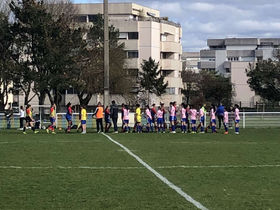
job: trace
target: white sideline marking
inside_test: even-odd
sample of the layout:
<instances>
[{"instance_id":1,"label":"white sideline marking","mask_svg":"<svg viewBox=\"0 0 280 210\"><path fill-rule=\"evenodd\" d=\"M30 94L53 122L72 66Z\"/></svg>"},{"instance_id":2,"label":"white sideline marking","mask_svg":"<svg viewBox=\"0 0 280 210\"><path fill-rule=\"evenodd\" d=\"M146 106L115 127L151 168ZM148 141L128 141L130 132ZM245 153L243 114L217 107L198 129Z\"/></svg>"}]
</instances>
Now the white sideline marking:
<instances>
[{"instance_id":1,"label":"white sideline marking","mask_svg":"<svg viewBox=\"0 0 280 210\"><path fill-rule=\"evenodd\" d=\"M100 170L104 169L104 170L108 169L115 170L126 170L141 169L145 169L145 167L129 166L121 167L123 166L76 166L78 167L70 166L21 166L0 166L0 169L85 169L96 170ZM239 165L218 165L202 166L204 165L198 166L179 165L175 166L158 166L153 168L160 169L167 169L186 168L192 169L215 168L275 168L280 167L280 165L249 165L245 166Z\"/></svg>"},{"instance_id":2,"label":"white sideline marking","mask_svg":"<svg viewBox=\"0 0 280 210\"><path fill-rule=\"evenodd\" d=\"M0 142L0 144L14 144L19 142Z\"/></svg>"},{"instance_id":3,"label":"white sideline marking","mask_svg":"<svg viewBox=\"0 0 280 210\"><path fill-rule=\"evenodd\" d=\"M207 210L207 208L187 194L180 188L175 185L166 178L156 171L139 157L130 151L129 149L118 142L114 140L109 136L106 134L102 133L102 135L103 135L109 139L112 142L119 146L123 149L130 155L135 158L138 162L151 172L163 182L167 185L172 189L174 190L180 195L195 206L199 209L203 210Z\"/></svg>"}]
</instances>

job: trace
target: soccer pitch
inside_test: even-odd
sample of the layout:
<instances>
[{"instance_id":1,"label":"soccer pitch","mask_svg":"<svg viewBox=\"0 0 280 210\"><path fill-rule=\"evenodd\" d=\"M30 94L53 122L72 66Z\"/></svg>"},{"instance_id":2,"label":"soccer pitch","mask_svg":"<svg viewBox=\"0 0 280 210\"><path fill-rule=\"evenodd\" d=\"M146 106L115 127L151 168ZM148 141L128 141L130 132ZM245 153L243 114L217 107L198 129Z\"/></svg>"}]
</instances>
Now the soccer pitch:
<instances>
[{"instance_id":1,"label":"soccer pitch","mask_svg":"<svg viewBox=\"0 0 280 210\"><path fill-rule=\"evenodd\" d=\"M27 136L16 130L6 131L0 130L0 209L197 209L194 205L156 176L124 149L111 141L105 135L94 133L88 133L87 135L59 133L54 135L44 133L32 134L30 130ZM208 209L280 209L280 139L279 129L246 129L241 131L241 135L205 134L146 134L107 134L113 139L128 149L163 177Z\"/></svg>"}]
</instances>

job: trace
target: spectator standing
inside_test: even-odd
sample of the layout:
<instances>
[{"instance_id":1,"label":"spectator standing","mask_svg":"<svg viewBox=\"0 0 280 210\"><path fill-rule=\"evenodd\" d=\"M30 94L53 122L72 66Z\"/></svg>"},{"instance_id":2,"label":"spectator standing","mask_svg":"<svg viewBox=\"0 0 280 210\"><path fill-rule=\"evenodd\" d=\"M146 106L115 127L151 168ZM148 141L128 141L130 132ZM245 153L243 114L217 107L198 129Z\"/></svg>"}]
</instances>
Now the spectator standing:
<instances>
[{"instance_id":1,"label":"spectator standing","mask_svg":"<svg viewBox=\"0 0 280 210\"><path fill-rule=\"evenodd\" d=\"M25 118L26 117L25 113L24 108L23 106L20 106L20 112L19 110L20 118L20 130L23 130Z\"/></svg>"},{"instance_id":2,"label":"spectator standing","mask_svg":"<svg viewBox=\"0 0 280 210\"><path fill-rule=\"evenodd\" d=\"M10 129L11 127L11 119L13 115L13 112L11 104L10 104L8 109L6 110L5 114L7 125L7 129Z\"/></svg>"},{"instance_id":3,"label":"spectator standing","mask_svg":"<svg viewBox=\"0 0 280 210\"><path fill-rule=\"evenodd\" d=\"M221 104L220 103L216 111L216 113L218 118L219 124L219 130L221 127L221 123L224 122L224 112L225 110L223 105Z\"/></svg>"},{"instance_id":4,"label":"spectator standing","mask_svg":"<svg viewBox=\"0 0 280 210\"><path fill-rule=\"evenodd\" d=\"M118 133L118 128L117 124L118 118L118 110L119 112L117 105L115 101L113 99L112 104L110 108L110 112L114 128L114 132L117 133Z\"/></svg>"}]
</instances>

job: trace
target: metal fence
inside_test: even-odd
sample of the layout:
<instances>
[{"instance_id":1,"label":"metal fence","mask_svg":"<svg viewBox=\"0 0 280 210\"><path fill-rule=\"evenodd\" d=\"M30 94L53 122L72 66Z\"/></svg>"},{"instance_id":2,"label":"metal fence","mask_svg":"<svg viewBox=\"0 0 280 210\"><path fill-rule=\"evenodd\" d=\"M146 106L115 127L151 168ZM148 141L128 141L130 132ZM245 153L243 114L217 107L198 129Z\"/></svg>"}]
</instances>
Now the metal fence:
<instances>
[{"instance_id":1,"label":"metal fence","mask_svg":"<svg viewBox=\"0 0 280 210\"><path fill-rule=\"evenodd\" d=\"M240 112L240 128L280 128L280 112ZM8 120L5 115L6 114L0 113L0 129L7 128L7 127L14 128L19 128L19 113L14 113L12 117ZM67 122L65 117L66 113L57 113L57 127L62 128L67 128ZM96 121L92 117L92 113L88 113L87 124L88 128L96 128ZM37 121L40 121L41 127L45 126L46 127L49 123L48 119L37 116ZM73 124L79 124L79 114L74 112L73 117ZM230 112L229 116L230 126L234 126L234 114ZM130 113L130 126L134 126L134 113ZM118 124L120 127L122 123L120 114L119 112ZM143 114L142 119L142 123L146 125L146 120ZM167 124L169 123L168 119L170 118L166 114L165 119ZM206 125L209 120L209 116L206 116ZM180 117L178 115L178 121L180 121Z\"/></svg>"}]
</instances>

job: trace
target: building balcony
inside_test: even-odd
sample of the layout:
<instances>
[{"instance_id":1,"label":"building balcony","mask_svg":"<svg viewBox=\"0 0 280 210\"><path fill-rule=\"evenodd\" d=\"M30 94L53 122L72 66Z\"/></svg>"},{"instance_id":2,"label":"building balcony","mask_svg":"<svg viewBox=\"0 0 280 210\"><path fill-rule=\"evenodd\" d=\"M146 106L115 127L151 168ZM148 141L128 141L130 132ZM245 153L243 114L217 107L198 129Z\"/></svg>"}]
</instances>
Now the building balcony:
<instances>
[{"instance_id":1,"label":"building balcony","mask_svg":"<svg viewBox=\"0 0 280 210\"><path fill-rule=\"evenodd\" d=\"M125 59L125 61L124 68L129 69L139 69L140 64L139 62L139 58L131 58L129 59Z\"/></svg>"},{"instance_id":2,"label":"building balcony","mask_svg":"<svg viewBox=\"0 0 280 210\"><path fill-rule=\"evenodd\" d=\"M215 58L216 56L216 51L214 50L201 50L200 53L200 58Z\"/></svg>"},{"instance_id":3,"label":"building balcony","mask_svg":"<svg viewBox=\"0 0 280 210\"><path fill-rule=\"evenodd\" d=\"M138 52L138 40L119 40L120 43L124 43L125 45L125 50L137 50Z\"/></svg>"},{"instance_id":4,"label":"building balcony","mask_svg":"<svg viewBox=\"0 0 280 210\"><path fill-rule=\"evenodd\" d=\"M165 42L161 42L161 51L164 52L172 52L182 54L182 48L181 43L172 42L170 41L171 42L167 41L163 41Z\"/></svg>"},{"instance_id":5,"label":"building balcony","mask_svg":"<svg viewBox=\"0 0 280 210\"><path fill-rule=\"evenodd\" d=\"M201 69L215 69L216 68L216 64L215 61L200 61L202 62L198 62L198 68Z\"/></svg>"},{"instance_id":6,"label":"building balcony","mask_svg":"<svg viewBox=\"0 0 280 210\"><path fill-rule=\"evenodd\" d=\"M161 59L161 60L160 64L162 69L173 70L179 70L179 72L182 68L182 62L178 60L170 59Z\"/></svg>"},{"instance_id":7,"label":"building balcony","mask_svg":"<svg viewBox=\"0 0 280 210\"><path fill-rule=\"evenodd\" d=\"M183 84L182 79L181 77L167 77L169 76L165 77L165 81L168 82L168 87L183 88Z\"/></svg>"}]
</instances>

